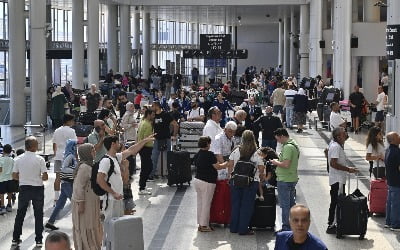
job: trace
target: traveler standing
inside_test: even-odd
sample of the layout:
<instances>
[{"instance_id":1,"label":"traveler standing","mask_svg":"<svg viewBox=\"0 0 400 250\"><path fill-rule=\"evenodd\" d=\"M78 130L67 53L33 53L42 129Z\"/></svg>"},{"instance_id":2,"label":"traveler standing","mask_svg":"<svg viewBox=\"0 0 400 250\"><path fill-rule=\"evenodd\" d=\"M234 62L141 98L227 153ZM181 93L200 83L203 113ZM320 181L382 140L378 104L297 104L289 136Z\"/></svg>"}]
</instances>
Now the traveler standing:
<instances>
[{"instance_id":1,"label":"traveler standing","mask_svg":"<svg viewBox=\"0 0 400 250\"><path fill-rule=\"evenodd\" d=\"M308 96L305 95L305 93L304 89L300 88L297 93L294 97L293 103L294 105L294 111L295 117L294 121L297 125L298 131L297 129L297 133L301 133L303 132L303 128L306 123L306 120L308 108Z\"/></svg>"},{"instance_id":2,"label":"traveler standing","mask_svg":"<svg viewBox=\"0 0 400 250\"><path fill-rule=\"evenodd\" d=\"M366 156L366 160L369 161L373 161L373 165L371 170L370 168L370 175L372 172L375 178L380 178L385 177L385 149L383 139L383 135L382 130L378 127L372 127L369 131L367 136L366 143L367 151Z\"/></svg>"},{"instance_id":3,"label":"traveler standing","mask_svg":"<svg viewBox=\"0 0 400 250\"><path fill-rule=\"evenodd\" d=\"M213 106L215 107L210 108L208 112L208 116L209 118L204 128L203 129L203 136L209 136L211 139L211 151L215 152L213 148L214 146L216 134L217 135L224 131L223 130L220 126L219 122L220 122L222 114L218 107Z\"/></svg>"},{"instance_id":4,"label":"traveler standing","mask_svg":"<svg viewBox=\"0 0 400 250\"><path fill-rule=\"evenodd\" d=\"M38 142L36 138L32 136L25 138L25 146L26 152L15 160L13 171L13 179L19 181L18 209L16 214L13 235L12 246L17 246L22 242L20 238L24 220L29 204L32 200L35 222L35 235L36 247L42 247L43 218L44 196L44 190L43 181L47 181L48 177L46 165L44 158L36 154L38 147Z\"/></svg>"},{"instance_id":5,"label":"traveler standing","mask_svg":"<svg viewBox=\"0 0 400 250\"><path fill-rule=\"evenodd\" d=\"M352 120L352 127L354 128L354 132L357 134L359 132L360 126L360 118L362 110L362 106L365 100L364 95L360 92L359 91L359 86L355 84L354 88L354 92L350 94L349 98L350 104L350 109Z\"/></svg>"},{"instance_id":6,"label":"traveler standing","mask_svg":"<svg viewBox=\"0 0 400 250\"><path fill-rule=\"evenodd\" d=\"M277 85L277 87L273 92L271 96L270 101L273 105L273 110L276 115L280 112L281 116L281 117L283 121L283 113L284 115L283 109L286 100L284 95L285 91L283 84L280 81Z\"/></svg>"},{"instance_id":7,"label":"traveler standing","mask_svg":"<svg viewBox=\"0 0 400 250\"><path fill-rule=\"evenodd\" d=\"M286 128L292 129L293 127L294 110L294 106L293 102L294 98L297 93L294 89L294 85L289 85L289 89L285 90L284 94L286 99L285 105L286 123Z\"/></svg>"},{"instance_id":8,"label":"traveler standing","mask_svg":"<svg viewBox=\"0 0 400 250\"><path fill-rule=\"evenodd\" d=\"M98 109L99 106L102 99L101 95L97 92L97 88L96 84L92 84L90 90L86 95L87 112L93 112Z\"/></svg>"},{"instance_id":9,"label":"traveler standing","mask_svg":"<svg viewBox=\"0 0 400 250\"><path fill-rule=\"evenodd\" d=\"M126 111L121 121L121 126L124 130L124 140L127 141L135 141L137 137L137 129L138 125L135 117L134 116L134 110L135 112L134 104L130 102L129 101L126 105Z\"/></svg>"},{"instance_id":10,"label":"traveler standing","mask_svg":"<svg viewBox=\"0 0 400 250\"><path fill-rule=\"evenodd\" d=\"M64 105L68 102L65 96L61 91L61 86L56 86L56 91L52 93L51 104L51 118L53 122L53 127L56 128L62 126L62 120L64 116L65 112L65 110Z\"/></svg>"},{"instance_id":11,"label":"traveler standing","mask_svg":"<svg viewBox=\"0 0 400 250\"><path fill-rule=\"evenodd\" d=\"M375 102L377 111L375 119L376 125L380 127L381 129L385 128L383 126L385 116L384 111L386 102L387 104L387 97L384 91L382 86L379 86L378 89L378 93L377 98Z\"/></svg>"},{"instance_id":12,"label":"traveler standing","mask_svg":"<svg viewBox=\"0 0 400 250\"><path fill-rule=\"evenodd\" d=\"M282 144L282 150L279 156L279 160L271 160L272 164L277 166L276 170L277 180L278 199L282 210L282 229L279 231L290 231L289 218L289 212L291 207L295 205L295 189L298 179L298 174L297 170L300 151L297 142L289 137L287 130L283 128L280 128L274 131L275 140Z\"/></svg>"},{"instance_id":13,"label":"traveler standing","mask_svg":"<svg viewBox=\"0 0 400 250\"><path fill-rule=\"evenodd\" d=\"M254 122L254 126L260 128L262 132L262 147L270 147L274 150L276 150L277 144L277 142L274 136L273 132L279 128L282 128L283 126L281 121L280 118L273 115L273 109L271 106L267 106L266 109L266 115L261 117Z\"/></svg>"},{"instance_id":14,"label":"traveler standing","mask_svg":"<svg viewBox=\"0 0 400 250\"><path fill-rule=\"evenodd\" d=\"M339 112L340 108L339 104L336 102L332 102L330 105L331 111L329 123L331 130L336 129L334 128L341 127L346 128L347 125L346 122L341 116Z\"/></svg>"}]
</instances>

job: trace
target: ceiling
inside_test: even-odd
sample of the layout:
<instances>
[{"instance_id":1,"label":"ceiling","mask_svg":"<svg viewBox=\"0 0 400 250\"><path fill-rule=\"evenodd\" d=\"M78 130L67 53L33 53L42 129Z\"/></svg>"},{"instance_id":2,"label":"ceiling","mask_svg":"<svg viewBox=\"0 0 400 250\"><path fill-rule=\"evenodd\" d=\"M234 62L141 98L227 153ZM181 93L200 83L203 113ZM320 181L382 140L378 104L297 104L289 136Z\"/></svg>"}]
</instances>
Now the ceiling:
<instances>
[{"instance_id":1,"label":"ceiling","mask_svg":"<svg viewBox=\"0 0 400 250\"><path fill-rule=\"evenodd\" d=\"M180 6L172 6L146 6L145 9L151 13L151 18L157 18L163 20L167 20L185 22L207 23L221 25L261 25L269 23L278 23L279 18L283 17L284 13L288 13L290 16L290 10L291 6L285 5L277 6L279 5L262 5L230 6ZM62 9L72 9L72 0L51 0L52 6ZM299 8L295 6L295 12L298 16ZM132 6L131 11L135 13L135 7ZM238 17L240 17L240 22L238 22ZM106 0L101 0L102 2Z\"/></svg>"}]
</instances>

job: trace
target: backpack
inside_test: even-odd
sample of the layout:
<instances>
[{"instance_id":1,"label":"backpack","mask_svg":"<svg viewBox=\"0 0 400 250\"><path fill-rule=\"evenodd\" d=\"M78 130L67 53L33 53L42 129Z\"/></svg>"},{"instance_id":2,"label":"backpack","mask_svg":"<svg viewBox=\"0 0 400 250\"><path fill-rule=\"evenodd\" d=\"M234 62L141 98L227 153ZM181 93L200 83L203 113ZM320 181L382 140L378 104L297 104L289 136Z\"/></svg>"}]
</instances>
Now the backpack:
<instances>
[{"instance_id":1,"label":"backpack","mask_svg":"<svg viewBox=\"0 0 400 250\"><path fill-rule=\"evenodd\" d=\"M92 166L91 181L91 186L95 194L99 196L103 196L103 195L107 194L107 192L101 188L99 184L97 182L97 176L99 168L99 164L102 159L107 158L110 160L110 168L107 174L107 179L106 181L109 186L111 186L111 183L110 185L109 180L111 176L114 172L114 162L110 157L106 156L104 156L99 162L95 163L93 167ZM108 201L108 196L107 199Z\"/></svg>"},{"instance_id":2,"label":"backpack","mask_svg":"<svg viewBox=\"0 0 400 250\"><path fill-rule=\"evenodd\" d=\"M68 159L68 156L64 161L60 172L60 176L61 180L69 182L73 182L75 170L76 168L76 160L72 158L73 159ZM70 161L70 162L67 166L66 163L67 163L66 160Z\"/></svg>"},{"instance_id":3,"label":"backpack","mask_svg":"<svg viewBox=\"0 0 400 250\"><path fill-rule=\"evenodd\" d=\"M245 159L241 157L237 163L235 164L234 169L232 173L232 183L235 187L244 188L249 187L252 182L253 182L256 171L257 170L255 164L249 160L251 157L247 159Z\"/></svg>"}]
</instances>

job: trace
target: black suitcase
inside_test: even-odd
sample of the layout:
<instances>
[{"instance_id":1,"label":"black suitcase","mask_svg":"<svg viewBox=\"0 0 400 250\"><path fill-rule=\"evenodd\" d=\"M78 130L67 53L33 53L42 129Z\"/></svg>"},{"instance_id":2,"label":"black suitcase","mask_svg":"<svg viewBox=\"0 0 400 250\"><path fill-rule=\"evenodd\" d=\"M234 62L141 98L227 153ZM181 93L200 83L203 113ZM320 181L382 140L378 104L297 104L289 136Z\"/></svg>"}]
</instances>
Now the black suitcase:
<instances>
[{"instance_id":1,"label":"black suitcase","mask_svg":"<svg viewBox=\"0 0 400 250\"><path fill-rule=\"evenodd\" d=\"M276 201L275 188L269 188L265 187L263 188L264 192L264 201L261 201L258 199L255 200L254 209L253 215L250 224L250 228L254 227L259 228L269 228L274 229L275 225L276 215Z\"/></svg>"},{"instance_id":2,"label":"black suitcase","mask_svg":"<svg viewBox=\"0 0 400 250\"><path fill-rule=\"evenodd\" d=\"M324 104L322 103L318 103L317 106L317 113L319 121L323 121L323 110Z\"/></svg>"},{"instance_id":3,"label":"black suitcase","mask_svg":"<svg viewBox=\"0 0 400 250\"><path fill-rule=\"evenodd\" d=\"M79 117L78 121L83 125L94 125L94 122L97 118L97 113L93 112L81 112L79 115Z\"/></svg>"},{"instance_id":4,"label":"black suitcase","mask_svg":"<svg viewBox=\"0 0 400 250\"><path fill-rule=\"evenodd\" d=\"M339 195L337 203L336 214L337 227L336 236L338 238L342 238L343 235L359 235L360 240L364 239L367 229L368 216L369 214L367 201L367 197L364 196L358 188L358 178L357 180L357 189L351 194L347 195L343 194ZM348 193L350 193L350 176L349 174L348 189Z\"/></svg>"},{"instance_id":5,"label":"black suitcase","mask_svg":"<svg viewBox=\"0 0 400 250\"><path fill-rule=\"evenodd\" d=\"M75 131L77 137L88 137L92 131L93 129L93 125L85 125L77 124L72 127Z\"/></svg>"},{"instance_id":6,"label":"black suitcase","mask_svg":"<svg viewBox=\"0 0 400 250\"><path fill-rule=\"evenodd\" d=\"M170 186L174 185L174 184L182 186L182 184L187 182L190 186L190 183L192 179L191 164L190 153L186 151L168 151L167 154L167 160L168 180L167 185Z\"/></svg>"},{"instance_id":7,"label":"black suitcase","mask_svg":"<svg viewBox=\"0 0 400 250\"><path fill-rule=\"evenodd\" d=\"M331 109L329 105L324 105L323 110L323 116L324 122L329 122L330 120Z\"/></svg>"}]
</instances>

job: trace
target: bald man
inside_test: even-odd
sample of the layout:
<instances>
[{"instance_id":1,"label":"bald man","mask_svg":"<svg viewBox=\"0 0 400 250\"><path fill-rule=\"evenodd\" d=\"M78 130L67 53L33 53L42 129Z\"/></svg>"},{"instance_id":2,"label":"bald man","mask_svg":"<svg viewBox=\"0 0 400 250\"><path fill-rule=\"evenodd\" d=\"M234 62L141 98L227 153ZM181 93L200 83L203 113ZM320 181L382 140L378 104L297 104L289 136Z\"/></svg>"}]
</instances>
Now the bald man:
<instances>
[{"instance_id":1,"label":"bald man","mask_svg":"<svg viewBox=\"0 0 400 250\"><path fill-rule=\"evenodd\" d=\"M273 116L273 109L271 106L267 106L266 109L266 115L261 117L254 122L254 127L261 129L262 133L262 147L266 147L266 146L270 147L275 150L277 146L277 142L273 134L274 131L279 128L283 128L282 123L279 117Z\"/></svg>"},{"instance_id":2,"label":"bald man","mask_svg":"<svg viewBox=\"0 0 400 250\"><path fill-rule=\"evenodd\" d=\"M94 112L100 105L100 103L102 99L101 95L97 92L97 88L96 84L92 84L90 90L86 95L86 98L87 112Z\"/></svg>"},{"instance_id":3,"label":"bald man","mask_svg":"<svg viewBox=\"0 0 400 250\"><path fill-rule=\"evenodd\" d=\"M400 137L398 133L394 132L389 132L386 137L388 142L389 146L385 154L385 160L386 174L388 189L388 193L386 205L386 219L385 228L389 228L393 231L400 232L400 150L399 146L400 142Z\"/></svg>"},{"instance_id":4,"label":"bald man","mask_svg":"<svg viewBox=\"0 0 400 250\"><path fill-rule=\"evenodd\" d=\"M275 249L278 250L301 249L326 250L327 248L325 244L319 239L308 231L309 229L311 220L310 211L305 205L297 204L290 209L290 226L292 231L284 231L277 233L276 238Z\"/></svg>"},{"instance_id":5,"label":"bald man","mask_svg":"<svg viewBox=\"0 0 400 250\"><path fill-rule=\"evenodd\" d=\"M106 126L104 121L102 120L95 120L94 123L94 128L92 132L88 137L88 143L90 143L95 146L94 147L96 152L95 161L95 162L99 162L106 153L107 151L103 143L103 142L105 135L105 128Z\"/></svg>"}]
</instances>

